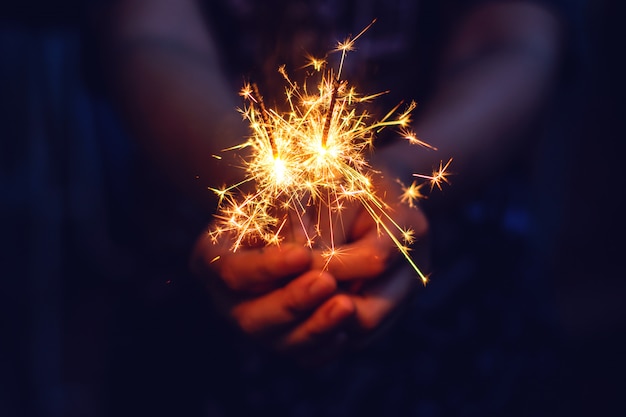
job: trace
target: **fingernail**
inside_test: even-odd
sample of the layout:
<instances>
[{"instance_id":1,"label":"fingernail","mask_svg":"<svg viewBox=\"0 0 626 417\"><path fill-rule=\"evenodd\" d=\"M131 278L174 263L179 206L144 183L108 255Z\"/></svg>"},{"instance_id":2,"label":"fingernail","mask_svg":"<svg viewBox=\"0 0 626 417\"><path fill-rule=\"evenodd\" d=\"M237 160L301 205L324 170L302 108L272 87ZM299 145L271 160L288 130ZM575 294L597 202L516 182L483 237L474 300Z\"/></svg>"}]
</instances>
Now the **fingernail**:
<instances>
[{"instance_id":1,"label":"fingernail","mask_svg":"<svg viewBox=\"0 0 626 417\"><path fill-rule=\"evenodd\" d=\"M333 280L326 274L320 274L309 284L308 289L310 295L317 296L325 294L329 294L333 292L335 288Z\"/></svg>"},{"instance_id":2,"label":"fingernail","mask_svg":"<svg viewBox=\"0 0 626 417\"><path fill-rule=\"evenodd\" d=\"M353 313L353 307L350 300L344 299L340 299L334 303L329 312L329 317L333 320L342 320L348 316Z\"/></svg>"}]
</instances>

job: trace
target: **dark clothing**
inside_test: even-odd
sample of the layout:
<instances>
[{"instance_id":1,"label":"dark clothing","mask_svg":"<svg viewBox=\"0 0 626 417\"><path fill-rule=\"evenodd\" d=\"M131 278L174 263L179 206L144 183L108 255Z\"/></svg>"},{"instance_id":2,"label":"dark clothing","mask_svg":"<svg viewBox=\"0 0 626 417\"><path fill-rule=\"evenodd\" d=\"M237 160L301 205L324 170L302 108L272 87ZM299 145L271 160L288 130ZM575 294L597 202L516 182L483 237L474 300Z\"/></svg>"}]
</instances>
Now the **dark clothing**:
<instances>
[{"instance_id":1,"label":"dark clothing","mask_svg":"<svg viewBox=\"0 0 626 417\"><path fill-rule=\"evenodd\" d=\"M542 280L541 263L535 258L532 238L535 218L531 212L532 186L527 161L520 160L466 205L445 213L430 213L435 247L435 274L431 283L421 292L410 310L384 339L363 351L349 353L345 359L319 371L302 371L281 358L268 354L231 334L228 341L237 348L207 359L208 368L226 370L219 386L213 385L214 377L207 377L210 409L229 415L316 415L335 416L360 415L555 415L555 405L549 397L551 379L557 367L550 281ZM356 34L377 16L377 22L357 44L357 51L349 53L344 77L366 94L388 89L392 92L376 103L379 113L403 99L427 103L431 95L446 34L473 2L384 2L375 0L362 2L244 2L209 3L207 15L215 28L229 72L239 82L241 74L258 79L264 92L282 91L283 82L276 68L285 63L288 72L297 77L306 53L323 56L348 34ZM206 349L216 349L214 341ZM233 400L233 392L242 394Z\"/></svg>"}]
</instances>

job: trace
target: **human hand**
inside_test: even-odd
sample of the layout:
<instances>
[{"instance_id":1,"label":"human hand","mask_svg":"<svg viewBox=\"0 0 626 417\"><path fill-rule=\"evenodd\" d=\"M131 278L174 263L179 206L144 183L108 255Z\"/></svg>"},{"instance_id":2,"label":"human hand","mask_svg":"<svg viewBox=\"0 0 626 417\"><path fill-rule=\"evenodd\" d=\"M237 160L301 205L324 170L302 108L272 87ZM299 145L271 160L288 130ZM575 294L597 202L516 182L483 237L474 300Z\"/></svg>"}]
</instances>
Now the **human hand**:
<instances>
[{"instance_id":1,"label":"human hand","mask_svg":"<svg viewBox=\"0 0 626 417\"><path fill-rule=\"evenodd\" d=\"M401 309L419 282L417 274L408 263L397 262L401 257L395 243L388 235L381 234L378 226L362 206L356 202L345 209L342 221L346 232L344 237L335 236L335 245L338 255L328 258L322 250L309 250L301 243L285 243L278 246L259 247L247 246L232 252L228 245L231 241L228 235L214 243L207 234L198 240L192 262L193 271L204 280L217 310L246 335L277 351L294 357L301 362L318 362L335 356L351 344L362 344L380 331ZM397 204L391 204L392 216L397 223L412 228L417 241L419 265L424 266L427 225L424 215L418 210L399 203L399 186L384 181L377 189L393 199L398 198Z\"/></svg>"},{"instance_id":2,"label":"human hand","mask_svg":"<svg viewBox=\"0 0 626 417\"><path fill-rule=\"evenodd\" d=\"M310 268L312 264L312 252L300 244L290 243L265 247L242 247L233 253L227 245L230 241L227 236L215 243L206 233L198 239L191 261L192 271L205 283L216 310L244 334L273 350L290 356L302 363L310 364L321 362L336 355L346 342L341 330L352 317L354 310L352 300L345 295L337 294L337 282L331 274Z\"/></svg>"},{"instance_id":3,"label":"human hand","mask_svg":"<svg viewBox=\"0 0 626 417\"><path fill-rule=\"evenodd\" d=\"M339 246L335 240L336 254L328 258L328 251L314 250L313 255L313 269L323 269L332 275L338 282L338 286L351 301L355 309L354 317L345 329L350 338L350 344L362 346L378 335L397 317L418 287L422 285L419 275L402 255L396 243L377 223L361 204L355 204L351 208L354 220L347 231L346 240ZM395 223L406 229L411 229L414 242L411 246L412 260L423 273L429 269L428 221L420 209L401 202L401 187L387 177L380 180L375 190L389 202L389 207L385 209ZM382 216L382 220L397 241L402 241L401 231L391 224L390 220Z\"/></svg>"}]
</instances>

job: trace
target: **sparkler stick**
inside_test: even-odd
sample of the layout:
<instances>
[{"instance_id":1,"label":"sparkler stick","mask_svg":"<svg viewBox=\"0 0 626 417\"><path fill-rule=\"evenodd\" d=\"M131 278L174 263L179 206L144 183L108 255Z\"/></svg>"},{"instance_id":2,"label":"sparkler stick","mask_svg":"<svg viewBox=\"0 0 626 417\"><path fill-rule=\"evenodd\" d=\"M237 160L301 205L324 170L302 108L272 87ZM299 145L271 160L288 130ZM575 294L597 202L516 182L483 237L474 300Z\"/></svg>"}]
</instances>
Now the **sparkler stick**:
<instances>
[{"instance_id":1,"label":"sparkler stick","mask_svg":"<svg viewBox=\"0 0 626 417\"><path fill-rule=\"evenodd\" d=\"M306 79L301 85L291 80L283 66L278 69L286 81L285 95L288 111L267 108L256 84L245 84L240 93L246 103L240 111L250 125L251 134L247 141L228 150L233 151L250 148L250 156L242 161L246 176L241 182L219 189L212 189L219 198L217 225L209 234L215 242L225 234L235 235L231 250L236 251L247 241L260 241L266 244L280 244L285 226L294 219L305 236L305 245L312 247L322 245L328 264L333 256L340 256L335 244L336 225L342 225L342 211L347 203L360 204L373 220L380 233L389 237L424 283L428 279L411 258L409 251L414 238L412 230L403 228L390 215L390 207L377 193L372 181L379 173L370 166L364 152L373 147L374 135L389 127L397 127L406 140L413 144L434 149L407 129L415 105L413 101L400 113L401 102L378 121L370 122L371 116L362 106L384 93L362 96L341 77L347 52L354 50L355 41L371 27L374 21L354 37L338 43L333 52L342 52L336 73L326 69L326 61L310 57L309 66L313 67L319 77L315 93L309 93ZM451 160L430 175L413 174L418 178L430 182L431 188L448 182L446 176ZM401 201L414 207L416 200L423 197L420 191L422 184L415 181L408 187L402 185ZM242 193L242 186L249 183L254 186L252 193ZM312 229L307 226L311 220L316 221ZM329 240L324 243L322 237L327 235Z\"/></svg>"},{"instance_id":2,"label":"sparkler stick","mask_svg":"<svg viewBox=\"0 0 626 417\"><path fill-rule=\"evenodd\" d=\"M337 79L334 83L330 101L330 105L327 113L323 132L321 141L322 147L326 147L328 135L329 132L335 105L336 105L338 89L339 89L339 80Z\"/></svg>"},{"instance_id":3,"label":"sparkler stick","mask_svg":"<svg viewBox=\"0 0 626 417\"><path fill-rule=\"evenodd\" d=\"M255 100L258 104L260 108L261 112L261 116L263 121L263 125L267 134L267 138L272 150L272 154L276 159L277 153L276 146L274 140L272 131L268 129L269 123L267 112L263 99L259 92L258 85L255 83L253 83L252 86L254 94Z\"/></svg>"}]
</instances>

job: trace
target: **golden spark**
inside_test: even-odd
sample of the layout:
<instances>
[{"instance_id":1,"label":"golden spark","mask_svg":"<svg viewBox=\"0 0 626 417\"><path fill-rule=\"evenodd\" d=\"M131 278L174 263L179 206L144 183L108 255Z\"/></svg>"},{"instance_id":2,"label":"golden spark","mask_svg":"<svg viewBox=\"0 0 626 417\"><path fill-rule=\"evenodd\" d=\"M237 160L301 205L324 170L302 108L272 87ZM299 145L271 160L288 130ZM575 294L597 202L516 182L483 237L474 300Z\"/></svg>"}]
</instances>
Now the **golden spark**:
<instances>
[{"instance_id":1,"label":"golden spark","mask_svg":"<svg viewBox=\"0 0 626 417\"><path fill-rule=\"evenodd\" d=\"M402 189L401 202L409 204L411 208L415 207L418 200L425 198L425 195L422 194L421 189L424 183L419 184L415 181L407 188L402 182L398 180L400 184Z\"/></svg>"},{"instance_id":2,"label":"golden spark","mask_svg":"<svg viewBox=\"0 0 626 417\"><path fill-rule=\"evenodd\" d=\"M402 228L391 216L389 206L377 193L372 180L378 173L368 164L365 151L372 149L375 134L388 127L397 127L403 137L411 143L432 148L409 131L410 115L415 106L414 101L400 111L401 103L376 122L362 106L383 93L362 96L341 77L345 58L348 52L354 50L354 43L374 22L356 36L339 43L332 52L341 52L337 70L327 69L327 60L308 57L309 64L316 72L318 81L310 92L306 79L301 85L291 80L283 65L279 69L286 83L285 92L287 111L267 108L256 84L245 84L240 92L245 104L240 111L250 126L251 134L247 141L228 150L249 149L251 154L242 161L247 176L239 183L220 189L212 189L219 198L217 225L210 233L215 242L222 234L229 233L235 236L231 249L236 252L247 241L260 241L266 244L279 244L284 238L283 231L286 224L296 224L303 234L306 246L322 245L327 262L342 251L334 243L335 236L342 224L341 214L347 202L357 202L368 212L380 232L388 235L425 284L427 279L409 255L410 245L415 238L412 230ZM420 189L422 185L415 182L404 190L401 199L412 207L421 196ZM447 181L444 173L450 162L431 176L419 176L430 181L431 188ZM243 193L245 185L252 185L252 192Z\"/></svg>"},{"instance_id":3,"label":"golden spark","mask_svg":"<svg viewBox=\"0 0 626 417\"><path fill-rule=\"evenodd\" d=\"M431 185L431 191L436 185L441 191L442 187L441 183L445 183L449 184L448 175L447 170L452 161L452 158L450 158L444 167L442 160L440 163L439 168L433 170L432 175L413 174L413 176L429 180Z\"/></svg>"}]
</instances>

